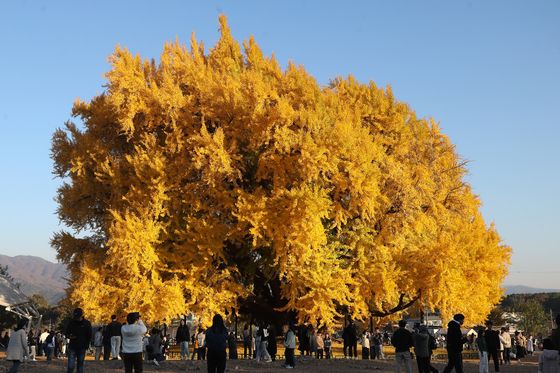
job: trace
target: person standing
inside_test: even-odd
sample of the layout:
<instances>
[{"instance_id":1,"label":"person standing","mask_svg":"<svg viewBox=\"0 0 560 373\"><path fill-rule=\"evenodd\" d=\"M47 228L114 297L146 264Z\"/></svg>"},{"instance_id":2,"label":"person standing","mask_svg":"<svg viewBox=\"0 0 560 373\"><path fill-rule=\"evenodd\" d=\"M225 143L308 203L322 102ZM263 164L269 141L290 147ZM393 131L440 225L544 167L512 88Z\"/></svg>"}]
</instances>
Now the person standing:
<instances>
[{"instance_id":1,"label":"person standing","mask_svg":"<svg viewBox=\"0 0 560 373\"><path fill-rule=\"evenodd\" d=\"M249 325L247 324L246 323L243 332L243 337L244 355L244 359L251 358L252 358L252 337L251 333L249 329Z\"/></svg>"},{"instance_id":2,"label":"person standing","mask_svg":"<svg viewBox=\"0 0 560 373\"><path fill-rule=\"evenodd\" d=\"M285 356L285 367L289 369L294 368L295 364L295 358L296 338L295 334L291 327L287 323L283 327L284 336Z\"/></svg>"},{"instance_id":3,"label":"person standing","mask_svg":"<svg viewBox=\"0 0 560 373\"><path fill-rule=\"evenodd\" d=\"M102 332L103 328L99 327L94 335L94 339L93 344L94 342L95 355L95 359L96 361L100 360L102 352L103 346L103 334Z\"/></svg>"},{"instance_id":4,"label":"person standing","mask_svg":"<svg viewBox=\"0 0 560 373\"><path fill-rule=\"evenodd\" d=\"M213 318L211 327L206 332L205 342L207 349L207 361L208 373L224 373L226 366L227 355L226 350L228 337L228 333L221 315L216 314Z\"/></svg>"},{"instance_id":5,"label":"person standing","mask_svg":"<svg viewBox=\"0 0 560 373\"><path fill-rule=\"evenodd\" d=\"M419 373L430 373L430 355L429 344L430 340L428 331L426 325L419 325L418 332L413 335L414 350L415 352L417 363Z\"/></svg>"},{"instance_id":6,"label":"person standing","mask_svg":"<svg viewBox=\"0 0 560 373\"><path fill-rule=\"evenodd\" d=\"M518 331L515 332L516 353L518 361L519 361L526 356L526 340L522 332Z\"/></svg>"},{"instance_id":7,"label":"person standing","mask_svg":"<svg viewBox=\"0 0 560 373\"><path fill-rule=\"evenodd\" d=\"M188 325L186 323L185 319L181 319L180 324L177 330L176 335L176 342L180 347L180 352L181 360L186 360L190 359L190 353L188 344L190 339L190 334Z\"/></svg>"},{"instance_id":8,"label":"person standing","mask_svg":"<svg viewBox=\"0 0 560 373\"><path fill-rule=\"evenodd\" d=\"M111 348L111 339L110 332L108 326L109 325L107 325L103 327L103 334L102 332L103 338L103 360L105 361L110 360Z\"/></svg>"},{"instance_id":9,"label":"person standing","mask_svg":"<svg viewBox=\"0 0 560 373\"><path fill-rule=\"evenodd\" d=\"M478 336L476 340L476 343L479 355L480 362L479 363L479 373L489 373L488 360L488 351L487 344L485 336L485 331L484 327L481 327L478 332Z\"/></svg>"},{"instance_id":10,"label":"person standing","mask_svg":"<svg viewBox=\"0 0 560 373\"><path fill-rule=\"evenodd\" d=\"M46 329L39 335L38 344L38 356L42 356L44 353L46 356L46 350L45 352L46 346L46 342L45 344L46 339L49 335L49 331L50 330Z\"/></svg>"},{"instance_id":11,"label":"person standing","mask_svg":"<svg viewBox=\"0 0 560 373\"><path fill-rule=\"evenodd\" d=\"M134 368L134 373L142 373L143 369L143 361L142 357L143 343L143 337L147 330L146 326L144 325L138 312L137 312L127 314L127 324L121 327L122 343L122 353L125 373L132 373Z\"/></svg>"},{"instance_id":12,"label":"person standing","mask_svg":"<svg viewBox=\"0 0 560 373\"><path fill-rule=\"evenodd\" d=\"M54 330L51 330L45 341L45 351L47 359L47 361L51 361L54 356L56 359L55 351L55 347L57 346L55 334Z\"/></svg>"},{"instance_id":13,"label":"person standing","mask_svg":"<svg viewBox=\"0 0 560 373\"><path fill-rule=\"evenodd\" d=\"M362 349L362 360L367 360L369 359L370 351L370 337L368 332L364 331L362 335L361 341Z\"/></svg>"},{"instance_id":14,"label":"person standing","mask_svg":"<svg viewBox=\"0 0 560 373\"><path fill-rule=\"evenodd\" d=\"M462 357L463 345L466 341L462 334L461 327L465 318L463 314L456 314L448 324L447 335L447 342L446 347L448 354L448 365L444 368L443 373L449 373L453 369L455 369L456 373L463 373L463 362Z\"/></svg>"},{"instance_id":15,"label":"person standing","mask_svg":"<svg viewBox=\"0 0 560 373\"><path fill-rule=\"evenodd\" d=\"M311 324L308 327L308 337L310 342L309 343L309 352L311 356L316 356L317 352L317 332Z\"/></svg>"},{"instance_id":16,"label":"person standing","mask_svg":"<svg viewBox=\"0 0 560 373\"><path fill-rule=\"evenodd\" d=\"M532 356L534 351L534 339L532 335L531 334L527 340L527 354Z\"/></svg>"},{"instance_id":17,"label":"person standing","mask_svg":"<svg viewBox=\"0 0 560 373\"><path fill-rule=\"evenodd\" d=\"M317 349L316 358L319 359L323 359L324 355L324 340L322 336L322 334L318 333L316 337L317 345Z\"/></svg>"},{"instance_id":18,"label":"person standing","mask_svg":"<svg viewBox=\"0 0 560 373\"><path fill-rule=\"evenodd\" d=\"M8 372L9 373L16 373L22 361L29 357L28 351L27 338L27 333L25 329L27 325L28 321L27 319L20 319L17 324L17 325L8 341L6 355L6 360L12 361L12 365Z\"/></svg>"},{"instance_id":19,"label":"person standing","mask_svg":"<svg viewBox=\"0 0 560 373\"><path fill-rule=\"evenodd\" d=\"M115 360L120 359L121 335L121 330L122 324L117 321L117 316L112 314L110 323L108 326L109 334L111 338L111 351L112 359Z\"/></svg>"},{"instance_id":20,"label":"person standing","mask_svg":"<svg viewBox=\"0 0 560 373\"><path fill-rule=\"evenodd\" d=\"M348 356L350 358L357 358L357 344L358 340L357 336L357 332L355 327L353 321L350 321L348 325L345 328L342 335L344 343L344 357Z\"/></svg>"},{"instance_id":21,"label":"person standing","mask_svg":"<svg viewBox=\"0 0 560 373\"><path fill-rule=\"evenodd\" d=\"M32 361L36 361L36 346L37 342L32 329L28 333L28 337L29 355L29 359Z\"/></svg>"},{"instance_id":22,"label":"person standing","mask_svg":"<svg viewBox=\"0 0 560 373\"><path fill-rule=\"evenodd\" d=\"M504 364L511 364L511 352L512 342L511 337L509 333L504 326L503 328L502 326L500 336L500 340L503 346L503 360Z\"/></svg>"},{"instance_id":23,"label":"person standing","mask_svg":"<svg viewBox=\"0 0 560 373\"><path fill-rule=\"evenodd\" d=\"M330 336L329 333L326 333L325 335L324 342L324 346L325 358L327 359L331 359L332 347L332 341Z\"/></svg>"},{"instance_id":24,"label":"person standing","mask_svg":"<svg viewBox=\"0 0 560 373\"><path fill-rule=\"evenodd\" d=\"M308 352L309 348L309 337L307 331L307 326L304 322L304 324L300 324L298 328L298 337L299 344L300 356L304 356L307 350ZM258 337L258 332L257 335Z\"/></svg>"},{"instance_id":25,"label":"person standing","mask_svg":"<svg viewBox=\"0 0 560 373\"><path fill-rule=\"evenodd\" d=\"M383 343L383 337L379 329L379 328L376 327L374 333L372 333L370 347L371 350L370 353L372 359L384 359L382 347Z\"/></svg>"},{"instance_id":26,"label":"person standing","mask_svg":"<svg viewBox=\"0 0 560 373\"><path fill-rule=\"evenodd\" d=\"M193 351L191 355L191 360L195 360L195 357L197 357L197 360L200 360L200 356L198 348L198 334L196 333L195 332L191 338L191 340L193 347Z\"/></svg>"},{"instance_id":27,"label":"person standing","mask_svg":"<svg viewBox=\"0 0 560 373\"><path fill-rule=\"evenodd\" d=\"M68 358L67 373L72 373L77 364L77 373L84 373L84 363L86 352L91 340L92 334L92 330L91 323L84 318L83 310L80 308L76 308L73 312L73 317L67 326L65 334L70 341L68 345Z\"/></svg>"},{"instance_id":28,"label":"person standing","mask_svg":"<svg viewBox=\"0 0 560 373\"><path fill-rule=\"evenodd\" d=\"M198 356L198 360L205 360L206 356L206 347L205 340L206 336L204 331L200 326L198 333L196 337L198 345L198 350L197 348Z\"/></svg>"},{"instance_id":29,"label":"person standing","mask_svg":"<svg viewBox=\"0 0 560 373\"><path fill-rule=\"evenodd\" d=\"M257 330L256 344L257 348L257 354L256 359L259 363L259 361L271 362L270 354L268 353L267 346L267 337L268 333L266 329L262 323Z\"/></svg>"},{"instance_id":30,"label":"person standing","mask_svg":"<svg viewBox=\"0 0 560 373\"><path fill-rule=\"evenodd\" d=\"M397 373L400 373L402 365L407 373L412 373L412 364L411 359L410 348L414 346L412 335L412 333L405 328L407 324L405 320L400 320L398 324L400 328L395 331L391 340L392 345L395 347L395 353L396 369Z\"/></svg>"},{"instance_id":31,"label":"person standing","mask_svg":"<svg viewBox=\"0 0 560 373\"><path fill-rule=\"evenodd\" d=\"M486 324L485 338L488 355L488 361L491 357L494 363L494 371L499 373L500 369L499 362L499 357L498 355L500 347L500 336L498 330L492 330L493 324L490 320Z\"/></svg>"},{"instance_id":32,"label":"person standing","mask_svg":"<svg viewBox=\"0 0 560 373\"><path fill-rule=\"evenodd\" d=\"M237 347L237 343L234 332L232 331L229 333L228 340L229 360L237 360L238 358Z\"/></svg>"},{"instance_id":33,"label":"person standing","mask_svg":"<svg viewBox=\"0 0 560 373\"><path fill-rule=\"evenodd\" d=\"M277 349L277 343L276 339L277 335L275 326L273 325L269 325L267 329L268 333L267 340L267 350L270 356L272 361L276 361Z\"/></svg>"}]
</instances>

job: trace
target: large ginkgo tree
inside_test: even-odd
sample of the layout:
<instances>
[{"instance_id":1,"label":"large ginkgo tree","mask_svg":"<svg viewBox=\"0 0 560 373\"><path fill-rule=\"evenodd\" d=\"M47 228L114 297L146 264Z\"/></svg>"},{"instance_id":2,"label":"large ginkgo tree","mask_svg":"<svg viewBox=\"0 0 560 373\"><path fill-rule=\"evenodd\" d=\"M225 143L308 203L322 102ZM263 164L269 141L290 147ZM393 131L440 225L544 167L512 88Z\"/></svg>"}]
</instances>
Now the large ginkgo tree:
<instances>
[{"instance_id":1,"label":"large ginkgo tree","mask_svg":"<svg viewBox=\"0 0 560 373\"><path fill-rule=\"evenodd\" d=\"M351 77L334 79L328 86L321 86L303 67L290 64L283 70L274 57L265 57L252 38L240 46L233 38L222 15L220 40L209 52L193 37L189 49L178 43L166 44L158 62L144 60L119 46L111 57L105 92L86 102L77 100L72 113L78 123L69 122L53 134L52 153L55 174L63 180L57 196L59 220L67 227L51 239L60 260L70 265L70 300L82 306L92 320L102 320L112 313L139 311L149 320L168 318L191 311L204 318L227 309L249 314L264 309L296 318L331 325L344 313L359 319L392 315L409 307L439 309L445 316L462 311L471 322L482 321L502 295L500 285L507 273L511 248L503 245L494 227L486 224L480 212L480 201L465 181L466 165L434 120L418 118L408 105L395 99L391 89L360 83Z\"/></svg>"}]
</instances>

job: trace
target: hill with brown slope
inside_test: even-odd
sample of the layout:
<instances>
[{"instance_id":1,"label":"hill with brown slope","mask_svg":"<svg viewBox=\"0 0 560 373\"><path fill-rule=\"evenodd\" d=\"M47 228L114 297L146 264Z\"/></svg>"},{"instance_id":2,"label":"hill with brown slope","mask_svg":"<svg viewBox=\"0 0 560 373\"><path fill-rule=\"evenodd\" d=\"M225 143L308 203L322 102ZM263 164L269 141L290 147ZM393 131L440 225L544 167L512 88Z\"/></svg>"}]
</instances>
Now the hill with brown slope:
<instances>
[{"instance_id":1,"label":"hill with brown slope","mask_svg":"<svg viewBox=\"0 0 560 373\"><path fill-rule=\"evenodd\" d=\"M8 271L15 281L21 285L21 290L28 296L35 294L41 294L48 300L51 305L55 304L63 297L66 286L67 269L64 264L50 262L42 258L34 256L25 256L21 255L12 257L4 255L0 255L0 265L4 266L8 266Z\"/></svg>"}]
</instances>

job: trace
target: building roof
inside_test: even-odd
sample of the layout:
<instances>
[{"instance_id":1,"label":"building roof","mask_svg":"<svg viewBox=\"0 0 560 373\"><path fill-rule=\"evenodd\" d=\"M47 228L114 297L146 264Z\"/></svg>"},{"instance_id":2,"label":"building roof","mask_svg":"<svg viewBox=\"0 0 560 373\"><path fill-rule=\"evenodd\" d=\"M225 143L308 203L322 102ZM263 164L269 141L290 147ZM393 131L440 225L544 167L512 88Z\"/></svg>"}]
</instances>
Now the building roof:
<instances>
[{"instance_id":1,"label":"building roof","mask_svg":"<svg viewBox=\"0 0 560 373\"><path fill-rule=\"evenodd\" d=\"M0 276L0 306L6 307L25 303L29 302L29 298L22 293L17 287L17 286L3 276Z\"/></svg>"}]
</instances>

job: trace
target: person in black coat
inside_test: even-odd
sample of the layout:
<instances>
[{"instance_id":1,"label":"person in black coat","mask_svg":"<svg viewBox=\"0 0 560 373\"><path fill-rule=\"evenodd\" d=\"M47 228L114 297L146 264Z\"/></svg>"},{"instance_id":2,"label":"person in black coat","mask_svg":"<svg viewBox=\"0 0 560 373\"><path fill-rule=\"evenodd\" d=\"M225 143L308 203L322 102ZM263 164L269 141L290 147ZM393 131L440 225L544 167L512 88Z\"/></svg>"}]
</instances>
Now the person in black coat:
<instances>
[{"instance_id":1,"label":"person in black coat","mask_svg":"<svg viewBox=\"0 0 560 373\"><path fill-rule=\"evenodd\" d=\"M463 373L463 364L462 357L463 345L466 341L466 338L462 336L461 326L464 322L465 318L463 314L456 314L448 324L447 335L447 341L448 363L446 367L444 368L443 373L449 373L453 369L455 369L456 373Z\"/></svg>"},{"instance_id":2,"label":"person in black coat","mask_svg":"<svg viewBox=\"0 0 560 373\"><path fill-rule=\"evenodd\" d=\"M76 308L73 312L73 318L69 323L66 329L66 336L69 340L68 348L68 357L67 372L72 373L76 364L78 373L83 372L83 368L86 352L90 344L92 335L92 327L90 322L84 318L83 311L81 308Z\"/></svg>"},{"instance_id":3,"label":"person in black coat","mask_svg":"<svg viewBox=\"0 0 560 373\"><path fill-rule=\"evenodd\" d=\"M358 340L357 336L357 332L353 321L350 321L343 331L342 335L344 344L344 356L352 357L357 358L357 344Z\"/></svg>"},{"instance_id":4,"label":"person in black coat","mask_svg":"<svg viewBox=\"0 0 560 373\"><path fill-rule=\"evenodd\" d=\"M298 331L299 348L301 355L302 356L306 354L309 355L309 351L310 343L307 333L307 325L303 324L299 326Z\"/></svg>"},{"instance_id":5,"label":"person in black coat","mask_svg":"<svg viewBox=\"0 0 560 373\"><path fill-rule=\"evenodd\" d=\"M111 337L109 329L108 329L106 325L103 329L102 333L103 339L102 338L103 344L103 360L110 360L111 348Z\"/></svg>"},{"instance_id":6,"label":"person in black coat","mask_svg":"<svg viewBox=\"0 0 560 373\"><path fill-rule=\"evenodd\" d=\"M412 373L412 356L410 352L410 348L414 346L413 338L412 333L408 330L406 328L407 323L406 320L400 320L398 324L399 328L394 332L391 339L391 343L395 348L395 360L396 364L397 372L400 372L400 367L403 366L406 372Z\"/></svg>"},{"instance_id":7,"label":"person in black coat","mask_svg":"<svg viewBox=\"0 0 560 373\"><path fill-rule=\"evenodd\" d=\"M488 351L488 359L493 358L495 372L500 372L499 363L500 339L499 331L492 329L493 324L490 320L486 324L487 329L486 329L484 337L485 339Z\"/></svg>"},{"instance_id":8,"label":"person in black coat","mask_svg":"<svg viewBox=\"0 0 560 373\"><path fill-rule=\"evenodd\" d=\"M277 336L276 329L274 325L270 325L268 328L268 335L267 339L268 343L267 345L267 349L271 357L272 361L275 361L277 353L277 342L276 340Z\"/></svg>"},{"instance_id":9,"label":"person in black coat","mask_svg":"<svg viewBox=\"0 0 560 373\"><path fill-rule=\"evenodd\" d=\"M185 319L181 319L180 324L177 330L176 335L176 342L180 347L180 352L181 360L190 360L190 353L188 344L190 340L190 334L188 325L186 323Z\"/></svg>"},{"instance_id":10,"label":"person in black coat","mask_svg":"<svg viewBox=\"0 0 560 373\"><path fill-rule=\"evenodd\" d=\"M232 360L237 360L238 358L237 347L237 343L235 335L233 331L229 332L228 341L229 359Z\"/></svg>"},{"instance_id":11,"label":"person in black coat","mask_svg":"<svg viewBox=\"0 0 560 373\"><path fill-rule=\"evenodd\" d=\"M224 324L223 317L217 313L213 318L212 326L205 332L205 343L208 350L207 353L207 361L208 373L221 373L225 372L227 356L226 350L228 339L228 332Z\"/></svg>"}]
</instances>

